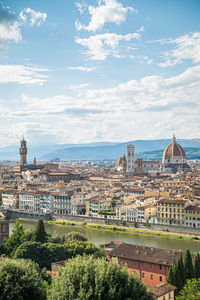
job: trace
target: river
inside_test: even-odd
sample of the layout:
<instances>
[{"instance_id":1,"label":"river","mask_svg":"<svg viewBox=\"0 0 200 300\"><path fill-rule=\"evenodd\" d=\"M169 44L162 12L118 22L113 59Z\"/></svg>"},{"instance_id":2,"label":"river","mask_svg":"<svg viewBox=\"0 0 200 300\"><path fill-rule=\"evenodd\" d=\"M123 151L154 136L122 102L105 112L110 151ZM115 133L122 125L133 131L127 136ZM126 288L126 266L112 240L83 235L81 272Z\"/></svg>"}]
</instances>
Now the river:
<instances>
[{"instance_id":1,"label":"river","mask_svg":"<svg viewBox=\"0 0 200 300\"><path fill-rule=\"evenodd\" d=\"M104 244L111 241L122 241L128 243L161 248L168 249L180 250L184 251L188 249L192 252L200 252L200 241L180 239L173 239L161 237L150 236L142 234L122 232L117 232L101 230L97 230L83 227L66 225L49 224L45 221L45 227L47 232L54 236L66 234L73 231L79 232L84 234L88 239L88 240L97 245L100 244ZM28 220L19 220L27 229L34 229L38 221ZM14 220L10 222L10 231L11 233L15 222Z\"/></svg>"}]
</instances>

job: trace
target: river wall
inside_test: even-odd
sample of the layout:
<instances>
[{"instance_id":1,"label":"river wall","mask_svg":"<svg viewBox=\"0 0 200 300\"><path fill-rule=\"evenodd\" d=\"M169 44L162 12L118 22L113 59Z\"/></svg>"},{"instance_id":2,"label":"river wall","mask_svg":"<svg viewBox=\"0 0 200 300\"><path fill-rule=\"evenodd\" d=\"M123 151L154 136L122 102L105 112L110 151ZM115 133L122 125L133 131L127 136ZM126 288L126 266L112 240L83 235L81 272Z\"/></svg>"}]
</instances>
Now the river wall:
<instances>
[{"instance_id":1,"label":"river wall","mask_svg":"<svg viewBox=\"0 0 200 300\"><path fill-rule=\"evenodd\" d=\"M93 224L108 225L119 226L134 227L134 222L127 221L113 220L107 220L100 218L94 218L86 216L82 216L56 215L44 214L34 213L24 212L14 211L8 210L5 215L9 219L18 219L37 220L42 219L46 221L51 220L60 220L72 222L77 222ZM148 224L148 228L144 223L141 223L137 222L137 228L153 230L163 231L167 231L177 233L183 233L187 234L200 235L200 230L199 228L195 228L182 226L168 225L156 224Z\"/></svg>"},{"instance_id":2,"label":"river wall","mask_svg":"<svg viewBox=\"0 0 200 300\"><path fill-rule=\"evenodd\" d=\"M104 225L106 224L110 225L119 226L134 227L134 222L127 221L113 220L108 220L106 223L106 220L101 218L95 218L84 216L85 217L77 216L69 216L53 215L52 218L54 220L60 220L72 222L80 222L84 223L85 222L91 224L97 224ZM198 228L193 228L182 226L167 225L157 224L148 224L148 229L150 230L167 231L177 233L185 233L189 234L200 235L200 229ZM141 223L137 222L137 228L146 229L147 229L147 225L146 227L144 223Z\"/></svg>"}]
</instances>

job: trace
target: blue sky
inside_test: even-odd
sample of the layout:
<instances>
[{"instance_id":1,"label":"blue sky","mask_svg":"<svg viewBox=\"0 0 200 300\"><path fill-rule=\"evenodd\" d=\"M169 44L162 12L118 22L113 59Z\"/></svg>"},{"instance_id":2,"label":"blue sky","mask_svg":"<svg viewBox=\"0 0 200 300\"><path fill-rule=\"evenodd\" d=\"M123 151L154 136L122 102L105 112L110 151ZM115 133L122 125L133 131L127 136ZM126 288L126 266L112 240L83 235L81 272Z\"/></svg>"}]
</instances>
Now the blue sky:
<instances>
[{"instance_id":1,"label":"blue sky","mask_svg":"<svg viewBox=\"0 0 200 300\"><path fill-rule=\"evenodd\" d=\"M0 147L7 145L17 144L23 134L31 144L72 143L83 143L99 141L125 141L137 139L146 139L169 138L175 132L178 138L198 138L200 131L200 35L200 0L170 0L166 1L152 0L77 0L41 1L37 0L15 1L0 1Z\"/></svg>"}]
</instances>

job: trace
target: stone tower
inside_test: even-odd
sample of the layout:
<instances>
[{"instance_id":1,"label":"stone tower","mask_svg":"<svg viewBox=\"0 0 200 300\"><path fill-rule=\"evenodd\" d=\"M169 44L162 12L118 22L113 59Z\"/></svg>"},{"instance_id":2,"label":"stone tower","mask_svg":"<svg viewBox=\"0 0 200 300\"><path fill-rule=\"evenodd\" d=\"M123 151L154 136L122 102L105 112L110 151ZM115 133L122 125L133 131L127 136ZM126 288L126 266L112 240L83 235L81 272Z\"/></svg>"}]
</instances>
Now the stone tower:
<instances>
[{"instance_id":1,"label":"stone tower","mask_svg":"<svg viewBox=\"0 0 200 300\"><path fill-rule=\"evenodd\" d=\"M127 163L126 158L124 153L122 164L122 169L123 173L126 173Z\"/></svg>"},{"instance_id":2,"label":"stone tower","mask_svg":"<svg viewBox=\"0 0 200 300\"><path fill-rule=\"evenodd\" d=\"M26 163L27 165L27 153L26 140L25 142L24 137L22 141L21 139L21 146L19 150L20 150L20 166L23 167Z\"/></svg>"},{"instance_id":3,"label":"stone tower","mask_svg":"<svg viewBox=\"0 0 200 300\"><path fill-rule=\"evenodd\" d=\"M135 172L135 166L134 151L135 146L131 145L127 145L127 173L131 173Z\"/></svg>"}]
</instances>

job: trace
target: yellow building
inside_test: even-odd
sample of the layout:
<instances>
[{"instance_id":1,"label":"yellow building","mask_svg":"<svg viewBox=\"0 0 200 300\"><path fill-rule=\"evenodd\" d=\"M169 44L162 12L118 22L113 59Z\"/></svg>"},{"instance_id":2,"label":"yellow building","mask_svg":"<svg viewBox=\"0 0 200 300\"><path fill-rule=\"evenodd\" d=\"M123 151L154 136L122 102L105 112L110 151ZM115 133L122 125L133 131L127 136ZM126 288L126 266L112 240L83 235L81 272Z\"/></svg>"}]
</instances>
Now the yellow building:
<instances>
[{"instance_id":1,"label":"yellow building","mask_svg":"<svg viewBox=\"0 0 200 300\"><path fill-rule=\"evenodd\" d=\"M144 206L145 212L145 219L148 220L149 220L151 216L157 216L157 204L153 204L155 205L148 205Z\"/></svg>"},{"instance_id":2,"label":"yellow building","mask_svg":"<svg viewBox=\"0 0 200 300\"><path fill-rule=\"evenodd\" d=\"M158 221L159 223L168 224L184 225L185 215L185 210L184 205L185 207L186 200L166 199L162 199L158 201L157 202L157 213Z\"/></svg>"},{"instance_id":3,"label":"yellow building","mask_svg":"<svg viewBox=\"0 0 200 300\"><path fill-rule=\"evenodd\" d=\"M188 205L190 206L185 207L185 225L189 227L195 227L200 228L200 206Z\"/></svg>"}]
</instances>

